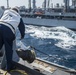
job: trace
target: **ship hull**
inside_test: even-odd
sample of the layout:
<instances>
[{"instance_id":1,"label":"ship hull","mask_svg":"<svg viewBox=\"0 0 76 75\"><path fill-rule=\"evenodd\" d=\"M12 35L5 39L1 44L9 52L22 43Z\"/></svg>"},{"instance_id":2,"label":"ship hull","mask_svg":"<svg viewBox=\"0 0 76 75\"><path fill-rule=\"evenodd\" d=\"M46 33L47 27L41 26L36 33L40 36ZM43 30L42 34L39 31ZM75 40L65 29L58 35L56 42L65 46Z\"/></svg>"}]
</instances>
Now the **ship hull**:
<instances>
[{"instance_id":1,"label":"ship hull","mask_svg":"<svg viewBox=\"0 0 76 75\"><path fill-rule=\"evenodd\" d=\"M76 21L74 20L68 20L56 19L45 19L37 18L33 18L23 17L23 20L25 24L32 25L45 26L50 26L48 27L57 26L63 26L70 29L76 30Z\"/></svg>"}]
</instances>

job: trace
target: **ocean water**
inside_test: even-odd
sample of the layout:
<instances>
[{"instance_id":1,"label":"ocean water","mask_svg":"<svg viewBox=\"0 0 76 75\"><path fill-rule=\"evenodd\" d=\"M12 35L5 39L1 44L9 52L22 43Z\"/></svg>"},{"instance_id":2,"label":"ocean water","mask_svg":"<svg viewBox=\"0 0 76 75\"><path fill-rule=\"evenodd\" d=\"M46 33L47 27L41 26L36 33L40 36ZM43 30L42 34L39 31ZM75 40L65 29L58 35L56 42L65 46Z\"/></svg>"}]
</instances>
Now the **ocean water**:
<instances>
[{"instance_id":1,"label":"ocean water","mask_svg":"<svg viewBox=\"0 0 76 75\"><path fill-rule=\"evenodd\" d=\"M34 47L36 50L35 49L36 55L36 56L44 60L58 64L66 67L76 69L76 32L73 31L62 26L63 27L49 27L39 26L41 27L29 25L25 25L25 38L23 40L19 40L20 36L20 34L18 30L17 33L17 46L22 48L24 49L30 46Z\"/></svg>"}]
</instances>

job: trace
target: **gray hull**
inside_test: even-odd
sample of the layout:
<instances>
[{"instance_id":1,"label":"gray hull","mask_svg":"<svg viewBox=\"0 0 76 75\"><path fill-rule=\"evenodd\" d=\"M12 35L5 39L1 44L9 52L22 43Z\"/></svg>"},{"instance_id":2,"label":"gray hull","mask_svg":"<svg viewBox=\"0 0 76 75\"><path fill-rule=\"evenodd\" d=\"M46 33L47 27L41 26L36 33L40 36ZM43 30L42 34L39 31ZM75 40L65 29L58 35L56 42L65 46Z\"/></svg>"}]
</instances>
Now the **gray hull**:
<instances>
[{"instance_id":1,"label":"gray hull","mask_svg":"<svg viewBox=\"0 0 76 75\"><path fill-rule=\"evenodd\" d=\"M25 17L27 18L23 17L23 19L24 23L29 25L29 24L33 25L44 26L51 26L49 27L54 26L63 26L67 28L69 28L75 30L76 30L76 21L74 20L67 20L55 19L47 19L35 18L29 18Z\"/></svg>"}]
</instances>

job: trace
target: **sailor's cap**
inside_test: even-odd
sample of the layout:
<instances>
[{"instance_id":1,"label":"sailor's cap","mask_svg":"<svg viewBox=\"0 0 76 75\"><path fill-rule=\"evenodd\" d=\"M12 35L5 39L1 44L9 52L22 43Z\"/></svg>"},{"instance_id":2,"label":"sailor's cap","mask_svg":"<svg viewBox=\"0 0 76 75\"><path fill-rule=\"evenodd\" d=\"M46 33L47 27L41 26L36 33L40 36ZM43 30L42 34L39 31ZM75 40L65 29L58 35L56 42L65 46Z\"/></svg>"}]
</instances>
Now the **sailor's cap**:
<instances>
[{"instance_id":1,"label":"sailor's cap","mask_svg":"<svg viewBox=\"0 0 76 75\"><path fill-rule=\"evenodd\" d=\"M19 7L15 6L17 7L13 7L12 10L14 10L19 13Z\"/></svg>"}]
</instances>

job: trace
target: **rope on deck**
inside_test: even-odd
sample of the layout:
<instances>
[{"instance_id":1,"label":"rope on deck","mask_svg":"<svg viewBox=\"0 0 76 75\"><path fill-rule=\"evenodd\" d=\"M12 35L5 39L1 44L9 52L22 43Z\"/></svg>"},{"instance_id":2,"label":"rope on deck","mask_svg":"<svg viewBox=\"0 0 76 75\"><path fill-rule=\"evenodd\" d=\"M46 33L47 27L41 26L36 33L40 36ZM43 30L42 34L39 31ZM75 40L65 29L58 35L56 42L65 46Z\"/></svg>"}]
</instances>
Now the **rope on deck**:
<instances>
[{"instance_id":1,"label":"rope on deck","mask_svg":"<svg viewBox=\"0 0 76 75\"><path fill-rule=\"evenodd\" d=\"M10 73L12 72L16 72L20 73L24 75L29 75L27 73L22 70L11 70ZM8 72L7 71L2 75L7 75Z\"/></svg>"}]
</instances>

